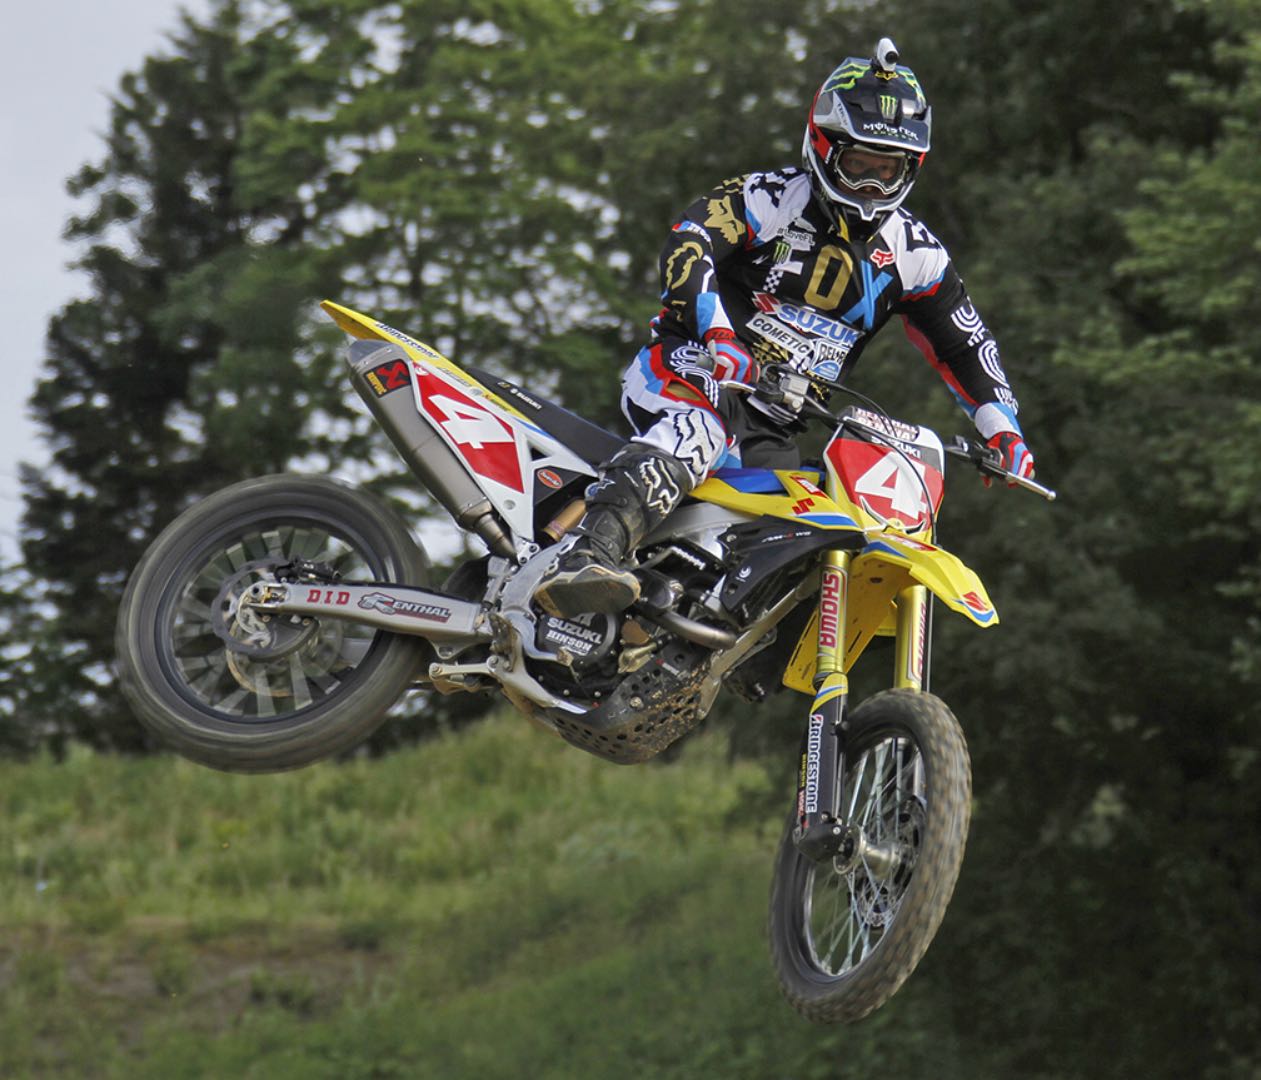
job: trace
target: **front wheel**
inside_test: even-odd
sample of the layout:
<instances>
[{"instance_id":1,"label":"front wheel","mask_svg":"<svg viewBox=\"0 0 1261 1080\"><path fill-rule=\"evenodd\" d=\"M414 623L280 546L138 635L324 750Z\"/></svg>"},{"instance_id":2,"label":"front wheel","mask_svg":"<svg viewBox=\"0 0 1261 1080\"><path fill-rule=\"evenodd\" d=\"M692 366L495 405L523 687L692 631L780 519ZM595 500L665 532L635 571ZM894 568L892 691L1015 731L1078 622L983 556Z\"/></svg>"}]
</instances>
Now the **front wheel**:
<instances>
[{"instance_id":1,"label":"front wheel","mask_svg":"<svg viewBox=\"0 0 1261 1080\"><path fill-rule=\"evenodd\" d=\"M791 816L777 858L772 886L769 927L772 958L784 995L798 1012L816 1022L853 1022L880 1007L894 994L920 961L944 917L962 862L970 816L971 778L968 751L957 720L941 700L927 693L895 689L875 696L850 713L843 762L841 817L852 837L835 859L816 864L798 851L791 837L796 815Z\"/></svg>"},{"instance_id":2,"label":"front wheel","mask_svg":"<svg viewBox=\"0 0 1261 1080\"><path fill-rule=\"evenodd\" d=\"M241 595L256 581L272 580L277 568L298 559L322 564L344 581L426 583L428 563L397 514L363 491L326 478L281 475L240 482L198 502L176 519L152 544L132 574L122 600L116 634L120 684L138 719L174 750L202 764L229 771L256 772L295 768L350 748L367 738L414 679L426 642L339 620L278 618L271 650L252 650L243 643L235 612Z\"/></svg>"}]
</instances>

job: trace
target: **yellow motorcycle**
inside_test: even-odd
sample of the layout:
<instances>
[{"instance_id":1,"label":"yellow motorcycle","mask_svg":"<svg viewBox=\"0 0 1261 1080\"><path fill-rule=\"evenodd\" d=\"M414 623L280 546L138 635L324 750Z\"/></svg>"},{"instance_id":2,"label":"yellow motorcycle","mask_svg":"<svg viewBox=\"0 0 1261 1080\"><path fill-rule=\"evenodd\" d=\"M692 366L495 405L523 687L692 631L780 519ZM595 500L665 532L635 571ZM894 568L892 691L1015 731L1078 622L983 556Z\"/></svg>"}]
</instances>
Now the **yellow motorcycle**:
<instances>
[{"instance_id":1,"label":"yellow motorcycle","mask_svg":"<svg viewBox=\"0 0 1261 1080\"><path fill-rule=\"evenodd\" d=\"M787 1000L811 1020L852 1021L883 1005L918 963L944 915L962 859L969 818L970 769L964 736L949 709L928 691L932 597L984 628L998 617L977 575L933 542L947 455L1053 499L1053 491L1004 472L981 446L892 419L870 403L832 414L810 389L849 390L787 369L753 390L833 429L819 462L796 469L718 469L641 544L634 555L642 596L627 612L562 619L538 610L531 596L583 514L585 489L623 440L527 389L474 367L457 365L412 336L328 300L322 306L352 340L347 357L351 382L417 478L459 525L488 549L435 587L424 552L398 514L364 490L324 477L282 475L241 482L195 503L154 540L127 584L116 632L121 684L141 721L182 755L215 768L246 772L295 768L352 748L369 736L408 690L495 694L572 744L609 761L636 764L656 755L703 720L724 684L754 700L781 685L809 699L797 790L776 863L769 918L772 956ZM894 638L894 687L850 709L847 675L874 637Z\"/></svg>"}]
</instances>

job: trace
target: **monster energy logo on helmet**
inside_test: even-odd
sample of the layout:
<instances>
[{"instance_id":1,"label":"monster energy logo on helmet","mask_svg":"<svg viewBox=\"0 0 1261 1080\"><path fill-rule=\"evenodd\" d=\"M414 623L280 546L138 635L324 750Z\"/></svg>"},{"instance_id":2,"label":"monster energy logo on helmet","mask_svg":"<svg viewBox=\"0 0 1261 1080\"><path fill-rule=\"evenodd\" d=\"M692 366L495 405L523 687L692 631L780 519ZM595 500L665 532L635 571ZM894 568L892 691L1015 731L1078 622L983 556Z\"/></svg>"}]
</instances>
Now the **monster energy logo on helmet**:
<instances>
[{"instance_id":1,"label":"monster energy logo on helmet","mask_svg":"<svg viewBox=\"0 0 1261 1080\"><path fill-rule=\"evenodd\" d=\"M823 93L839 90L852 90L858 80L871 69L871 62L850 58L838 67L832 74L822 88Z\"/></svg>"},{"instance_id":2,"label":"monster energy logo on helmet","mask_svg":"<svg viewBox=\"0 0 1261 1080\"><path fill-rule=\"evenodd\" d=\"M849 57L831 74L822 87L821 94L832 92L853 90L859 81L870 74L887 83L904 82L915 96L918 108L922 110L926 104L924 93L914 73L909 68L897 64L898 54L896 47L890 39L884 37L877 45L874 56L871 60ZM881 110L887 120L891 120L885 98L894 95L882 95L880 99ZM896 100L891 107L896 108Z\"/></svg>"}]
</instances>

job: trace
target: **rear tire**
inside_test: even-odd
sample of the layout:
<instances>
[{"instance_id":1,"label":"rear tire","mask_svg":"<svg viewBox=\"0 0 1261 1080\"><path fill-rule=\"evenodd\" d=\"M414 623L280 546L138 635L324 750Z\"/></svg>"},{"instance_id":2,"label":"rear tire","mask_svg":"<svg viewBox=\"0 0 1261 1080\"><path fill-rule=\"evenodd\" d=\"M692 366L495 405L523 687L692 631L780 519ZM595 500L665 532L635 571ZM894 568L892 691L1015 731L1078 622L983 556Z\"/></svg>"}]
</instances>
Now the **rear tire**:
<instances>
[{"instance_id":1,"label":"rear tire","mask_svg":"<svg viewBox=\"0 0 1261 1080\"><path fill-rule=\"evenodd\" d=\"M799 852L791 839L796 815L791 816L779 849L772 885L769 927L771 954L783 993L794 1008L808 1019L824 1023L857 1021L882 1005L897 991L922 958L942 921L960 870L970 818L971 778L968 751L957 720L941 700L927 693L893 689L875 696L850 713L844 763L842 817L863 827L864 837L887 863L880 867L876 855L815 864Z\"/></svg>"},{"instance_id":2,"label":"rear tire","mask_svg":"<svg viewBox=\"0 0 1261 1080\"><path fill-rule=\"evenodd\" d=\"M235 600L254 581L270 579L272 568L297 557L328 564L345 580L426 584L428 562L398 515L366 492L327 478L278 475L238 483L202 500L183 513L154 541L130 577L120 609L115 639L121 687L142 725L183 756L218 769L253 773L296 768L346 750L368 738L411 682L427 653L424 639L381 631L340 620L289 620L290 648L271 659L255 659L229 646L224 629L234 620Z\"/></svg>"}]
</instances>

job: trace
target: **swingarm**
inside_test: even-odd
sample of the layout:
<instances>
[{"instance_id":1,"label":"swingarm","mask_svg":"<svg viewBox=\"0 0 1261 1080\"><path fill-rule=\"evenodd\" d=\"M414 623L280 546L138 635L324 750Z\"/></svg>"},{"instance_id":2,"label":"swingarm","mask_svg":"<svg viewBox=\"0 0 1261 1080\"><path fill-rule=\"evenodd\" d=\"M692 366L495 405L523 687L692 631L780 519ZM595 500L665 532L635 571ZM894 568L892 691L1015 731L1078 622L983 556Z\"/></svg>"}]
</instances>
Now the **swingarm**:
<instances>
[{"instance_id":1,"label":"swingarm","mask_svg":"<svg viewBox=\"0 0 1261 1080\"><path fill-rule=\"evenodd\" d=\"M263 660L291 653L325 619L343 620L397 633L422 637L434 643L439 658L454 656L473 644L490 643L493 654L468 663L431 662L427 673L435 688L445 693L474 689L497 681L512 702L531 715L536 707L581 714L586 707L559 699L530 676L523 663L521 636L504 616L488 613L482 605L421 587L387 582L355 583L338 580L326 567L299 561L276 569L277 580L256 582L243 593L238 604L229 648Z\"/></svg>"},{"instance_id":2,"label":"swingarm","mask_svg":"<svg viewBox=\"0 0 1261 1080\"><path fill-rule=\"evenodd\" d=\"M420 636L435 641L460 640L471 642L492 640L492 631L481 605L422 588L392 583L362 583L315 581L283 582L263 581L254 584L241 596L236 619L241 626L265 636L270 622L277 616L286 616L293 620L332 617L398 633Z\"/></svg>"}]
</instances>

